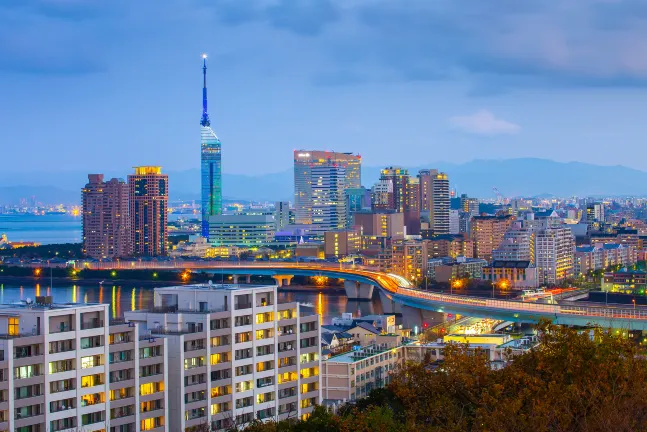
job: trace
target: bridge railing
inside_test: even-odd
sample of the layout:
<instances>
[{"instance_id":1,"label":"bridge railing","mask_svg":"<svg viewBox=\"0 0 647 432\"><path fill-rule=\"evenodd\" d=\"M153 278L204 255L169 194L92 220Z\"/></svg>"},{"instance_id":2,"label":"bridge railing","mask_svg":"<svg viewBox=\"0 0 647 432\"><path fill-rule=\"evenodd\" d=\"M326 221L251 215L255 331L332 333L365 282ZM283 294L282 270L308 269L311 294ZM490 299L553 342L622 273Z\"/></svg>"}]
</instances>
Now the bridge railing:
<instances>
[{"instance_id":1,"label":"bridge railing","mask_svg":"<svg viewBox=\"0 0 647 432\"><path fill-rule=\"evenodd\" d=\"M524 312L536 312L542 314L548 314L573 315L587 317L619 319L647 320L647 308L618 307L598 306L554 305L537 303L525 302L513 300L501 300L459 295L434 293L411 289L399 288L396 292L401 295L445 303L456 304L477 307L490 308Z\"/></svg>"}]
</instances>

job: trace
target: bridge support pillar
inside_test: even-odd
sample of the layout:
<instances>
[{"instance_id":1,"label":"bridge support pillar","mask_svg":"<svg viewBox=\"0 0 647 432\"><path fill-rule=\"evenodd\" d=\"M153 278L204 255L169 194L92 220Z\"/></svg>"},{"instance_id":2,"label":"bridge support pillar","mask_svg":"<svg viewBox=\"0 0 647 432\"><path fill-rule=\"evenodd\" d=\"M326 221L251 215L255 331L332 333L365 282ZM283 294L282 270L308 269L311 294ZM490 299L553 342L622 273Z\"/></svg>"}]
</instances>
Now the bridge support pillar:
<instances>
[{"instance_id":1,"label":"bridge support pillar","mask_svg":"<svg viewBox=\"0 0 647 432\"><path fill-rule=\"evenodd\" d=\"M245 275L246 280L246 284L251 284L251 275Z\"/></svg>"},{"instance_id":2,"label":"bridge support pillar","mask_svg":"<svg viewBox=\"0 0 647 432\"><path fill-rule=\"evenodd\" d=\"M380 301L382 305L382 309L384 314L402 314L402 305L387 297L387 295L381 290L379 290Z\"/></svg>"},{"instance_id":3,"label":"bridge support pillar","mask_svg":"<svg viewBox=\"0 0 647 432\"><path fill-rule=\"evenodd\" d=\"M349 299L362 300L371 300L373 293L374 285L347 280L343 282L346 294Z\"/></svg>"},{"instance_id":4,"label":"bridge support pillar","mask_svg":"<svg viewBox=\"0 0 647 432\"><path fill-rule=\"evenodd\" d=\"M232 275L232 281L234 284L238 284L239 282L239 275Z\"/></svg>"},{"instance_id":5,"label":"bridge support pillar","mask_svg":"<svg viewBox=\"0 0 647 432\"><path fill-rule=\"evenodd\" d=\"M293 277L292 275L274 275L273 278L275 279L276 283L279 287L284 286L290 286L291 281Z\"/></svg>"}]
</instances>

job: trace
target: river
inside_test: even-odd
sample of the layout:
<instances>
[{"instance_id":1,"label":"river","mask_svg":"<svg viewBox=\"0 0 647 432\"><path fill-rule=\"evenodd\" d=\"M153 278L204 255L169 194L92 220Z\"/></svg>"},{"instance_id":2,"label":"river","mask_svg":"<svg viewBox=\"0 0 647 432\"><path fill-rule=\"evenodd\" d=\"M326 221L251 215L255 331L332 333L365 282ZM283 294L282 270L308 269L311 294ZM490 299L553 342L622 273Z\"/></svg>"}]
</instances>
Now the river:
<instances>
[{"instance_id":1,"label":"river","mask_svg":"<svg viewBox=\"0 0 647 432\"><path fill-rule=\"evenodd\" d=\"M110 315L114 318L122 317L125 311L151 308L153 301L153 287L119 286L89 284L85 285L65 285L50 287L48 283L30 285L0 284L0 304L5 304L21 300L29 299L34 300L36 296L42 296L51 295L56 303L76 302L83 303L105 303L110 304ZM355 315L381 314L382 310L381 304L375 296L371 302L361 301L349 301L342 291L338 291L326 293L323 287L321 291L280 291L278 297L279 303L296 301L300 303L308 304L313 306L301 306L306 310L313 310L321 316L322 324L330 324L333 317L339 316L344 312L351 312Z\"/></svg>"}]
</instances>

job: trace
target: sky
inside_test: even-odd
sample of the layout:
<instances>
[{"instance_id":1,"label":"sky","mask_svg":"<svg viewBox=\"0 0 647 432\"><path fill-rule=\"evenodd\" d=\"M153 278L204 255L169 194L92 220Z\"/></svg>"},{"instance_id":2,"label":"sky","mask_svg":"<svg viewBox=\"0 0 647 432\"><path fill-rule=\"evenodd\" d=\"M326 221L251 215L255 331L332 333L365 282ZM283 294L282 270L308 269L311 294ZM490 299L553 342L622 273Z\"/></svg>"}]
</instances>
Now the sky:
<instances>
[{"instance_id":1,"label":"sky","mask_svg":"<svg viewBox=\"0 0 647 432\"><path fill-rule=\"evenodd\" d=\"M201 53L208 53L209 111L213 128L223 142L223 170L228 173L258 174L290 169L293 149L322 149L360 153L366 166L420 166L426 163L531 157L645 168L647 124L647 3L643 0L433 0L7 0L0 1L0 153L3 171L115 171L149 163L175 171L199 167L202 66Z\"/></svg>"}]
</instances>

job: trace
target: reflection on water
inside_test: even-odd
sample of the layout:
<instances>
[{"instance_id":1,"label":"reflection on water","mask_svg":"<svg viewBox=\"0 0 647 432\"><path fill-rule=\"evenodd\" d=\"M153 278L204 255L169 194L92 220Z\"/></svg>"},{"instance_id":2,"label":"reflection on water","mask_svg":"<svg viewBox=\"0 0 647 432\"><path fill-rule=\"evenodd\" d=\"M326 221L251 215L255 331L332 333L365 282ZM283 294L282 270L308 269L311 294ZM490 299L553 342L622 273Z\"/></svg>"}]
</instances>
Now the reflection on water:
<instances>
[{"instance_id":1,"label":"reflection on water","mask_svg":"<svg viewBox=\"0 0 647 432\"><path fill-rule=\"evenodd\" d=\"M110 303L110 315L114 318L121 317L124 311L150 308L153 303L153 287L130 287L94 285L75 285L63 287L56 286L52 288L46 285L36 284L32 286L21 286L5 284L0 284L0 303L10 303L16 301L29 299L33 300L46 289L46 295L51 295L56 303L79 302L85 303ZM279 292L278 302L295 302L306 303L313 306L303 306L303 310L313 310L319 314L323 324L329 324L332 318L340 315L344 312L351 312L356 315L382 314L382 306L376 295L371 302L350 300L341 292L325 292L325 288L321 291Z\"/></svg>"}]
</instances>

